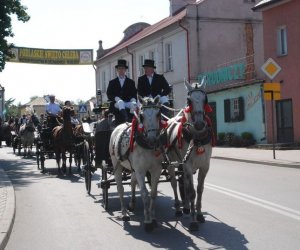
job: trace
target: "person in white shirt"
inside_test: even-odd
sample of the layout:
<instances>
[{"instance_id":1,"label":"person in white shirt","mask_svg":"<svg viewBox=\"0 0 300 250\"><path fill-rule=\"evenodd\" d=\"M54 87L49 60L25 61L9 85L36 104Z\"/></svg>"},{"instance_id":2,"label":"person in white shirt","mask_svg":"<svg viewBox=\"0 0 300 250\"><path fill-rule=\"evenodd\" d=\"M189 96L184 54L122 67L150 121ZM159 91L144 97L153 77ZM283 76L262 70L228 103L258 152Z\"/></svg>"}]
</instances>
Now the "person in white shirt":
<instances>
[{"instance_id":1,"label":"person in white shirt","mask_svg":"<svg viewBox=\"0 0 300 250\"><path fill-rule=\"evenodd\" d=\"M55 103L55 95L49 95L50 102L47 104L46 105L46 110L45 110L47 115L57 117L59 114L60 116L61 111L62 111L59 105L60 104Z\"/></svg>"}]
</instances>

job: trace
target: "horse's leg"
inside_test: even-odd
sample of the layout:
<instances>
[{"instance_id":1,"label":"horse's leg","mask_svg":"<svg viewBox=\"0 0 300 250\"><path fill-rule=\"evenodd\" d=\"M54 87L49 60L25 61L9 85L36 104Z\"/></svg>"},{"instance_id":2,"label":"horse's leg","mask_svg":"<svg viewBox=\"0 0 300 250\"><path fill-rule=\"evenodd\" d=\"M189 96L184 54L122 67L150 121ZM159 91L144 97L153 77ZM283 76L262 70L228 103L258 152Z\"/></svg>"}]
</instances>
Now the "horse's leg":
<instances>
[{"instance_id":1,"label":"horse's leg","mask_svg":"<svg viewBox=\"0 0 300 250\"><path fill-rule=\"evenodd\" d=\"M61 174L60 161L60 150L58 149L56 150L55 151L56 160L58 169L58 174Z\"/></svg>"},{"instance_id":2,"label":"horse's leg","mask_svg":"<svg viewBox=\"0 0 300 250\"><path fill-rule=\"evenodd\" d=\"M184 179L185 197L184 211L187 212L189 211L189 207L190 208L190 212L191 220L189 227L190 231L197 231L199 227L198 223L196 219L195 202L196 194L193 182L193 174L192 167L191 165L187 163L184 167Z\"/></svg>"},{"instance_id":3,"label":"horse's leg","mask_svg":"<svg viewBox=\"0 0 300 250\"><path fill-rule=\"evenodd\" d=\"M70 150L69 159L69 173L71 174L72 160L72 153Z\"/></svg>"},{"instance_id":4,"label":"horse's leg","mask_svg":"<svg viewBox=\"0 0 300 250\"><path fill-rule=\"evenodd\" d=\"M196 209L197 213L196 218L200 223L204 223L205 221L205 219L203 215L201 210L202 208L202 196L204 188L204 183L206 175L208 171L208 167L206 165L205 168L200 168L198 172L198 179L197 192Z\"/></svg>"},{"instance_id":5,"label":"horse's leg","mask_svg":"<svg viewBox=\"0 0 300 250\"><path fill-rule=\"evenodd\" d=\"M62 149L61 151L62 161L62 168L64 173L68 172L67 171L66 162L66 151Z\"/></svg>"},{"instance_id":6,"label":"horse's leg","mask_svg":"<svg viewBox=\"0 0 300 250\"><path fill-rule=\"evenodd\" d=\"M155 212L155 202L157 195L157 189L160 176L161 172L161 169L159 168L155 168L155 171L151 171L151 181L150 204L149 208L150 212L151 219L153 224L153 226L157 226L157 222Z\"/></svg>"},{"instance_id":7,"label":"horse's leg","mask_svg":"<svg viewBox=\"0 0 300 250\"><path fill-rule=\"evenodd\" d=\"M173 166L169 166L168 169L168 171L170 178L171 185L174 193L174 197L175 201L174 205L176 212L175 210L175 215L178 216L182 216L182 211L180 207L180 202L178 197L177 186L177 182L175 174L175 170Z\"/></svg>"},{"instance_id":8,"label":"horse's leg","mask_svg":"<svg viewBox=\"0 0 300 250\"><path fill-rule=\"evenodd\" d=\"M130 218L127 211L126 207L124 205L124 188L122 182L122 167L119 162L117 162L115 167L115 171L114 175L117 186L117 190L119 195L121 207L122 219L124 221L129 221L130 219Z\"/></svg>"},{"instance_id":9,"label":"horse's leg","mask_svg":"<svg viewBox=\"0 0 300 250\"><path fill-rule=\"evenodd\" d=\"M131 197L130 201L128 205L128 210L130 211L134 211L135 207L136 199L136 189L137 181L136 176L134 170L131 174Z\"/></svg>"},{"instance_id":10,"label":"horse's leg","mask_svg":"<svg viewBox=\"0 0 300 250\"><path fill-rule=\"evenodd\" d=\"M148 231L152 231L154 227L153 226L152 220L149 208L150 208L150 200L149 193L146 187L145 181L145 177L146 173L144 170L136 169L135 173L139 187L140 187L140 191L144 206L144 222L145 230Z\"/></svg>"}]
</instances>

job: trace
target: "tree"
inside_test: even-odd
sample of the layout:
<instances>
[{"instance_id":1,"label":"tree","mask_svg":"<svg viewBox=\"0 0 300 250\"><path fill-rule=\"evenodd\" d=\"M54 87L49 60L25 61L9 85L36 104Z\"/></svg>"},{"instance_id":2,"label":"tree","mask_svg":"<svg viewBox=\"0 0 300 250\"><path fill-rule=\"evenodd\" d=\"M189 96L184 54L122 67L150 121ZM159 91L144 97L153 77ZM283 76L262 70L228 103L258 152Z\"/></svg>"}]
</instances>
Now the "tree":
<instances>
[{"instance_id":1,"label":"tree","mask_svg":"<svg viewBox=\"0 0 300 250\"><path fill-rule=\"evenodd\" d=\"M20 107L17 107L22 105L19 104L18 106L15 105L13 104L14 102L16 100L11 98L5 101L5 116L8 120L9 117L18 116L20 115Z\"/></svg>"},{"instance_id":2,"label":"tree","mask_svg":"<svg viewBox=\"0 0 300 250\"><path fill-rule=\"evenodd\" d=\"M23 22L27 22L30 18L30 16L26 13L27 7L21 5L20 0L1 0L0 3L0 73L4 69L6 61L10 61L8 60L13 57L13 55L10 50L13 46L13 44L9 44L6 39L8 37L13 37L14 35L12 30L11 17L11 16L15 14L16 15L18 20Z\"/></svg>"}]
</instances>

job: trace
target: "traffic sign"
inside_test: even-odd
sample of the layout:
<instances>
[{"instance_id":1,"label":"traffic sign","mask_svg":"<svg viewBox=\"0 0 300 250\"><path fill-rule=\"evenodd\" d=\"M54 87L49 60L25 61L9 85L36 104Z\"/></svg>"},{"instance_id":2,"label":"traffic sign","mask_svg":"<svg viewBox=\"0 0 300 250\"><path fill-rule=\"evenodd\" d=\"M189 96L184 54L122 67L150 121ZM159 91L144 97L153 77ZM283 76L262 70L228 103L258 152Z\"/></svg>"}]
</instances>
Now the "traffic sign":
<instances>
[{"instance_id":1,"label":"traffic sign","mask_svg":"<svg viewBox=\"0 0 300 250\"><path fill-rule=\"evenodd\" d=\"M281 87L280 83L264 83L263 87L264 93L264 99L267 100L280 100L281 98L280 87Z\"/></svg>"},{"instance_id":2,"label":"traffic sign","mask_svg":"<svg viewBox=\"0 0 300 250\"><path fill-rule=\"evenodd\" d=\"M271 80L275 78L277 74L281 71L281 67L271 58L270 58L262 65L261 69L269 78Z\"/></svg>"},{"instance_id":3,"label":"traffic sign","mask_svg":"<svg viewBox=\"0 0 300 250\"><path fill-rule=\"evenodd\" d=\"M85 105L79 105L79 111L77 112L82 113L86 113L87 111L87 106Z\"/></svg>"}]
</instances>

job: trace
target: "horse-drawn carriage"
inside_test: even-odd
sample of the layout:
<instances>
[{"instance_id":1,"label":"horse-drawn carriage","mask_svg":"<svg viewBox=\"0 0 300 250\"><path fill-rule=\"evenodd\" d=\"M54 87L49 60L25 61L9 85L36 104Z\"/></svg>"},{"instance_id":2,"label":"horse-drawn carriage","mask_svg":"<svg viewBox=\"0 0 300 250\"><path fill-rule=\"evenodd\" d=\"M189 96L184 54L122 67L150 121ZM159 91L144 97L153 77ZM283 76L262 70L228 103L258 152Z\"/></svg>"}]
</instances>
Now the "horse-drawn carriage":
<instances>
[{"instance_id":1,"label":"horse-drawn carriage","mask_svg":"<svg viewBox=\"0 0 300 250\"><path fill-rule=\"evenodd\" d=\"M65 106L62 111L62 117L54 116L48 116L40 130L38 140L36 144L36 156L38 169L40 169L43 174L45 171L45 163L46 159L55 159L58 167L58 172L61 173L61 168L63 173L66 173L66 162L69 158L69 173L71 173L72 161L74 161L78 171L81 171L81 167L84 168L87 164L93 160L93 152L92 148L93 136L92 129L90 128L90 124L86 123L74 126L71 122L71 118L74 114L74 108ZM62 158L62 169L59 165Z\"/></svg>"},{"instance_id":2,"label":"horse-drawn carriage","mask_svg":"<svg viewBox=\"0 0 300 250\"><path fill-rule=\"evenodd\" d=\"M100 186L102 190L104 208L108 209L108 191L111 185L116 185L120 198L121 203L122 219L126 221L130 220L129 214L123 201L124 188L125 184L131 185L131 199L129 205L130 210L134 210L135 200L135 188L138 183L144 204L144 224L146 230L152 230L156 223L154 206L158 183L166 181L171 183L174 192L176 215L182 215L177 189L177 185L179 181L179 188L184 207L183 212L187 213L191 210L191 217L190 230L198 230L198 222L205 222L201 210L201 201L205 177L208 171L212 149L212 127L206 115L209 110L207 103L207 97L200 84L193 86L185 82L188 93L188 106L184 108L174 117L168 120L167 125L162 118L161 106L158 102L160 98L139 98L141 105L136 112L131 123L123 123L112 129L109 125L109 117L97 123L98 130L95 137L96 153L96 166L100 161L101 175ZM197 201L195 205L196 193L193 183L193 175L198 169ZM151 193L149 196L146 186L147 180L151 188Z\"/></svg>"}]
</instances>

